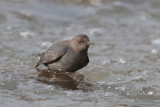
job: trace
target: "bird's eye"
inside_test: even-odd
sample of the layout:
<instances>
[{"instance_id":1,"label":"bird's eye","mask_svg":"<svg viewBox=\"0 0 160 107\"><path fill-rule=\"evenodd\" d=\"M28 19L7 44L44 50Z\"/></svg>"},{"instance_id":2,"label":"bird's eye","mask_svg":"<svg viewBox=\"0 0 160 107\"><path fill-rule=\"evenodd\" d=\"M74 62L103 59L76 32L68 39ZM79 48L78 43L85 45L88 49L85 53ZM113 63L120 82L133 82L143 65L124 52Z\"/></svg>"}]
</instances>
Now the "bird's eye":
<instances>
[{"instance_id":1,"label":"bird's eye","mask_svg":"<svg viewBox=\"0 0 160 107\"><path fill-rule=\"evenodd\" d=\"M81 41L83 40L78 40L79 43L83 42Z\"/></svg>"},{"instance_id":2,"label":"bird's eye","mask_svg":"<svg viewBox=\"0 0 160 107\"><path fill-rule=\"evenodd\" d=\"M77 41L80 43L84 42L84 40L82 39Z\"/></svg>"}]
</instances>

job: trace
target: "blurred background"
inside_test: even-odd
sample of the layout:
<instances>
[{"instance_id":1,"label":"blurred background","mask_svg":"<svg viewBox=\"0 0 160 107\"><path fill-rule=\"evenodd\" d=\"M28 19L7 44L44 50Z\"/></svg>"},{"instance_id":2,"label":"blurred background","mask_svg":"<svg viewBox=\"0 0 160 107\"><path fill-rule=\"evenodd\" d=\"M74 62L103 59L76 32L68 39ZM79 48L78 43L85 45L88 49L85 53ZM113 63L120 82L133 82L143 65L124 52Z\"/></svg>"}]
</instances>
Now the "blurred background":
<instances>
[{"instance_id":1,"label":"blurred background","mask_svg":"<svg viewBox=\"0 0 160 107\"><path fill-rule=\"evenodd\" d=\"M158 107L160 103L160 33L160 0L0 0L0 103L2 107L49 107L152 107ZM76 72L83 75L95 84L101 87L95 90L93 86L92 91L84 91L80 89L81 85L76 85L77 89L74 90L70 89L66 89L58 85L56 86L52 84L46 84L36 80L38 75L36 70L34 68L39 58L36 54L46 51L51 45L59 41L72 38L74 36L81 33L87 34L92 42L94 42L95 46L90 46L89 51L90 62L87 67L86 67Z\"/></svg>"}]
</instances>

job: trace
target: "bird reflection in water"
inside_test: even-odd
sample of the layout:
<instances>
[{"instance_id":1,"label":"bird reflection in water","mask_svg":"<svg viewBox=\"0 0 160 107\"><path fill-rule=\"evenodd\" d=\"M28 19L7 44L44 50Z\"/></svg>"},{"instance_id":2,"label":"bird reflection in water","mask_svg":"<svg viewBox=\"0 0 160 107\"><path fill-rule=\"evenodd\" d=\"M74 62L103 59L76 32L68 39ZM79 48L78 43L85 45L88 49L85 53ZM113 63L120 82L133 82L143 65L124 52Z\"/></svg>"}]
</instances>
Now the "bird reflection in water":
<instances>
[{"instance_id":1,"label":"bird reflection in water","mask_svg":"<svg viewBox=\"0 0 160 107\"><path fill-rule=\"evenodd\" d=\"M43 70L37 69L38 73L39 73L37 79L40 82L42 82L46 84L53 85L59 87L63 89L72 90L78 90L89 91L93 90L94 87L95 89L95 84L92 84L94 83L88 80L88 79L84 77L85 76L74 72L73 73L71 72L59 73L61 72L55 72L51 71L51 72L48 70ZM97 90L97 85L96 88Z\"/></svg>"}]
</instances>

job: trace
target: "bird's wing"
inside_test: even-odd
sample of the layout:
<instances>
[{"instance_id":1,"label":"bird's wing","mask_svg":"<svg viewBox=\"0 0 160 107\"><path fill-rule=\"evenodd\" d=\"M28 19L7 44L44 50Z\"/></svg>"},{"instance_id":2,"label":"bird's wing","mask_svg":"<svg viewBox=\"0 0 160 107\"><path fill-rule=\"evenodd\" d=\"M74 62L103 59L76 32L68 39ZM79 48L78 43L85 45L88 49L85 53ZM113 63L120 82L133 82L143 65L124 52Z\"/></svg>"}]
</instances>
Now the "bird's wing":
<instances>
[{"instance_id":1,"label":"bird's wing","mask_svg":"<svg viewBox=\"0 0 160 107\"><path fill-rule=\"evenodd\" d=\"M36 66L37 67L41 64L45 64L56 61L58 59L62 57L67 51L67 47L65 46L58 46L58 47L53 45L53 46L48 49L47 52L45 52Z\"/></svg>"}]
</instances>

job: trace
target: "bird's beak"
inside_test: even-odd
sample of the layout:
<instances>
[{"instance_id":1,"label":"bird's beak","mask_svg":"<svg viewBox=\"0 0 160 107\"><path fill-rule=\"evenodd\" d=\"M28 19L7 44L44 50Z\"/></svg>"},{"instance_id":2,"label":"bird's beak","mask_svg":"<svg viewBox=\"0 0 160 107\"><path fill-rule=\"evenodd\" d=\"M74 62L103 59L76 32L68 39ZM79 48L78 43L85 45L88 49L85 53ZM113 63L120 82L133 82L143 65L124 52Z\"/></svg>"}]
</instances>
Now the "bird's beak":
<instances>
[{"instance_id":1,"label":"bird's beak","mask_svg":"<svg viewBox=\"0 0 160 107\"><path fill-rule=\"evenodd\" d=\"M90 45L94 45L94 43L89 42L86 44Z\"/></svg>"}]
</instances>

